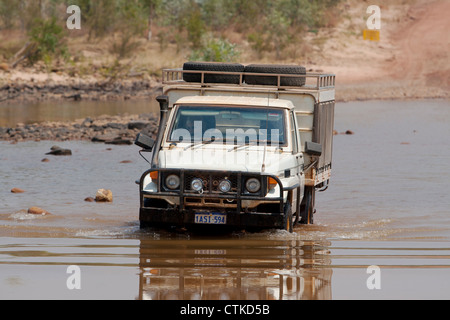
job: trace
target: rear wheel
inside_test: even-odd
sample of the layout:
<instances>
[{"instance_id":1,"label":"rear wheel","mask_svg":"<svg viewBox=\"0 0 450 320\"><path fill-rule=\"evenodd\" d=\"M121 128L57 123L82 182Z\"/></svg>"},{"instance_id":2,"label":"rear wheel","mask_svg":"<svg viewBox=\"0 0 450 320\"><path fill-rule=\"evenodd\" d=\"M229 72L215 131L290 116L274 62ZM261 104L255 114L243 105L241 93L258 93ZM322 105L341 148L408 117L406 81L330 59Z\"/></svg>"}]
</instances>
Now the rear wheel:
<instances>
[{"instance_id":1,"label":"rear wheel","mask_svg":"<svg viewBox=\"0 0 450 320\"><path fill-rule=\"evenodd\" d=\"M314 208L315 204L315 188L313 187L305 187L305 192L301 207L300 214L300 223L303 224L313 224L313 217L315 210Z\"/></svg>"}]
</instances>

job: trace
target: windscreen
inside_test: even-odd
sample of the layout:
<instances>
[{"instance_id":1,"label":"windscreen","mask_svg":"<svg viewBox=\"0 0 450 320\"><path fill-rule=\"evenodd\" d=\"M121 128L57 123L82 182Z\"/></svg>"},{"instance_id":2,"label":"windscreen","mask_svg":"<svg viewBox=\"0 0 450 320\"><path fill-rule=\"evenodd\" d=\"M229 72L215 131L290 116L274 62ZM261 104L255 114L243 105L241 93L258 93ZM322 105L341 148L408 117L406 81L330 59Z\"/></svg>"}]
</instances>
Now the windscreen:
<instances>
[{"instance_id":1,"label":"windscreen","mask_svg":"<svg viewBox=\"0 0 450 320\"><path fill-rule=\"evenodd\" d=\"M223 106L193 106L181 105L177 109L170 131L169 138L169 142L204 142L234 144L277 145L285 145L285 118L283 109L267 108L260 108L240 106L239 107Z\"/></svg>"}]
</instances>

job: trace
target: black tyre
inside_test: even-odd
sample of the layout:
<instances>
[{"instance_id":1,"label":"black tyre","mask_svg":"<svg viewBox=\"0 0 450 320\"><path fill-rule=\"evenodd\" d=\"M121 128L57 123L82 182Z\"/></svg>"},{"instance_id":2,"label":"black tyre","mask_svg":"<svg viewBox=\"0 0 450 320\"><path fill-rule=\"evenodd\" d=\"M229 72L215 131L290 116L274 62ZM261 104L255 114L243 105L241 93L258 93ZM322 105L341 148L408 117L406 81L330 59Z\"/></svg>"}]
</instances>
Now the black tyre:
<instances>
[{"instance_id":1,"label":"black tyre","mask_svg":"<svg viewBox=\"0 0 450 320\"><path fill-rule=\"evenodd\" d=\"M315 211L314 207L315 203L315 188L313 187L306 187L304 196L301 207L300 214L300 223L303 224L313 224L313 216Z\"/></svg>"},{"instance_id":2,"label":"black tyre","mask_svg":"<svg viewBox=\"0 0 450 320\"><path fill-rule=\"evenodd\" d=\"M294 218L293 223L294 226L298 224L299 223L301 219L300 214L301 209L301 205L300 201L301 191L300 187L298 187L296 192L297 194L297 201L296 210Z\"/></svg>"},{"instance_id":3,"label":"black tyre","mask_svg":"<svg viewBox=\"0 0 450 320\"><path fill-rule=\"evenodd\" d=\"M290 202L287 202L284 207L284 214L285 218L284 225L284 229L290 232L291 234L293 231L293 223L294 225L292 209L291 204Z\"/></svg>"},{"instance_id":4,"label":"black tyre","mask_svg":"<svg viewBox=\"0 0 450 320\"><path fill-rule=\"evenodd\" d=\"M183 66L184 71L188 70L199 71L218 71L226 73L227 72L244 72L244 66L240 64L234 63L225 63L203 62L186 62ZM228 75L221 73L223 74L204 74L204 83L218 83L239 84L240 80L240 75ZM187 82L201 82L201 73L183 73L183 80Z\"/></svg>"},{"instance_id":5,"label":"black tyre","mask_svg":"<svg viewBox=\"0 0 450 320\"><path fill-rule=\"evenodd\" d=\"M306 71L305 67L301 66L293 65L267 65L253 64L245 67L245 72L250 73L265 73L288 74L292 74L305 75ZM253 85L271 85L275 86L278 85L278 77L276 76L264 75L266 76L252 75L245 75L245 83ZM305 77L280 77L280 86L304 86L306 82Z\"/></svg>"}]
</instances>

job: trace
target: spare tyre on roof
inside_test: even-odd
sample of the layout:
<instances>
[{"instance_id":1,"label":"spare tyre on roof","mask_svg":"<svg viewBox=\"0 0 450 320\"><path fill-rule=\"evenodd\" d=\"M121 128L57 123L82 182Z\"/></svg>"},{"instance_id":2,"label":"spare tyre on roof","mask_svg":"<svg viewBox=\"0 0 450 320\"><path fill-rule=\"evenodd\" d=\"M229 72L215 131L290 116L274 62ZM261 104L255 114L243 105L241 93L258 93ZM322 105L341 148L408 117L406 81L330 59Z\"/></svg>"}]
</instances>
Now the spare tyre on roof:
<instances>
[{"instance_id":1,"label":"spare tyre on roof","mask_svg":"<svg viewBox=\"0 0 450 320\"><path fill-rule=\"evenodd\" d=\"M235 63L228 63L206 62L187 62L183 64L183 71L189 70L196 71L209 71L222 72L219 74L211 74L205 73L203 81L205 83L218 83L239 84L240 80L240 74L233 74L227 75L226 72L235 72L240 73L244 72L245 67L241 64ZM196 82L200 83L201 79L202 73L189 73L183 72L183 80L187 82Z\"/></svg>"},{"instance_id":2,"label":"spare tyre on roof","mask_svg":"<svg viewBox=\"0 0 450 320\"><path fill-rule=\"evenodd\" d=\"M306 68L302 66L296 65L272 65L256 64L253 64L245 66L245 72L250 73L281 74L306 75ZM269 85L278 86L278 76L276 75L273 76L269 75L248 75L246 74L244 79L247 84L256 85ZM280 86L304 86L306 82L306 78L303 75L302 77L280 76Z\"/></svg>"}]
</instances>

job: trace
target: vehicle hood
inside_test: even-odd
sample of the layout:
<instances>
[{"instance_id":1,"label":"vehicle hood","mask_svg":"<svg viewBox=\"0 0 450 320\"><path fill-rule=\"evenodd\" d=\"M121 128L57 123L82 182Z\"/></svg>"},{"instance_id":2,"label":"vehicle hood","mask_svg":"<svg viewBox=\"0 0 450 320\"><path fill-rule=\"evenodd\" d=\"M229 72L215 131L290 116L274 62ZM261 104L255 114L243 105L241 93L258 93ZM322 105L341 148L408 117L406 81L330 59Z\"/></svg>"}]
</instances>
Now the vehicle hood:
<instances>
[{"instance_id":1,"label":"vehicle hood","mask_svg":"<svg viewBox=\"0 0 450 320\"><path fill-rule=\"evenodd\" d=\"M181 148L165 149L161 150L159 154L160 166L164 168L179 168L209 170L224 170L248 172L261 172L264 163L264 171L268 173L275 173L295 166L294 158L291 153L276 151L272 148L256 147L246 147L236 150L230 147L224 148L220 148L208 146L202 147L195 149L187 149Z\"/></svg>"}]
</instances>

